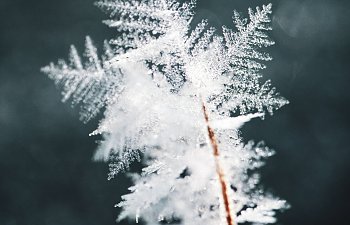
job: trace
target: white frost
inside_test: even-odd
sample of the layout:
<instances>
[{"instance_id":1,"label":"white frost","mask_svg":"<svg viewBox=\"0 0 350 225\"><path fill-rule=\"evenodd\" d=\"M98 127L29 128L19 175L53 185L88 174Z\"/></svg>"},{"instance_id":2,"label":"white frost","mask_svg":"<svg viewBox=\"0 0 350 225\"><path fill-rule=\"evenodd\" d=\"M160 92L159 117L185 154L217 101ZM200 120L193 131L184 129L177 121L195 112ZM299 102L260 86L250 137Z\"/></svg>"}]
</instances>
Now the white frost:
<instances>
[{"instance_id":1,"label":"white frost","mask_svg":"<svg viewBox=\"0 0 350 225\"><path fill-rule=\"evenodd\" d=\"M211 121L210 124L214 129L234 129L234 130L238 129L242 126L247 122L248 122L252 119L257 117L261 117L265 115L262 113L256 113L254 114L249 114L235 117L231 117L227 118L227 117L222 118Z\"/></svg>"},{"instance_id":2,"label":"white frost","mask_svg":"<svg viewBox=\"0 0 350 225\"><path fill-rule=\"evenodd\" d=\"M258 224L275 222L274 211L286 207L285 201L266 195L259 187L259 175L252 172L263 165L263 159L272 155L273 151L264 146L261 142L257 144L250 142L244 144L239 135L238 129L245 123L256 117L262 117L267 113L271 114L288 102L276 92L269 81L260 83L261 72L265 67L264 62L272 58L261 49L275 44L266 33L271 29L270 24L271 4L249 10L249 19L242 18L235 10L233 19L235 30L223 27L221 36L204 20L192 29L190 25L193 18L194 1L181 4L173 0L102 0L96 4L111 14L111 18L104 23L117 30L119 37L105 42L104 53L100 58L90 38L86 37L86 49L83 63L75 47L71 47L69 62L61 60L56 64L52 63L42 69L63 90L63 101L71 99L73 104L80 104L82 108L82 120L87 121L96 115L101 109L105 109L104 117L92 135L102 135L103 139L100 143L94 159L108 161L110 165L109 178L113 178L118 172L127 170L132 161L143 160L145 167L140 174L133 174L134 186L129 188L130 193L121 197L122 201L117 205L123 209L119 219L132 218L138 222L140 218L148 224L168 223L188 225L211 225L226 224L223 204L212 150L208 138L208 132L202 109L202 100L208 111L209 123L214 129L220 151L220 158L227 181L230 187L228 191L233 207L233 213L237 215L236 222L252 222Z\"/></svg>"}]
</instances>

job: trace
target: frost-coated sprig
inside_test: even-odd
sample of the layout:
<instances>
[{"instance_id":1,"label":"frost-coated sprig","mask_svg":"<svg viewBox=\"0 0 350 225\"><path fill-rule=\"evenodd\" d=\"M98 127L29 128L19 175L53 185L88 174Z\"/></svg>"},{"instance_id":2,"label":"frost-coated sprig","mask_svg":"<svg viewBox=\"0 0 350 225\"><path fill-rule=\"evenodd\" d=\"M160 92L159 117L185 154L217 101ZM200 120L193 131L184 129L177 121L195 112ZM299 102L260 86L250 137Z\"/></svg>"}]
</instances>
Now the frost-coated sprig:
<instances>
[{"instance_id":1,"label":"frost-coated sprig","mask_svg":"<svg viewBox=\"0 0 350 225\"><path fill-rule=\"evenodd\" d=\"M274 211L287 207L286 202L263 192L258 186L259 175L253 171L263 165L262 160L272 155L273 151L265 147L263 143L254 144L252 141L244 144L237 131L246 122L255 117L263 117L266 112L270 113L288 103L271 86L269 81L263 83L259 81L261 70L265 68L264 61L268 61L272 58L260 49L275 44L267 35L267 31L271 30L270 24L271 4L249 10L249 18L242 18L238 12L234 11L233 19L235 31L223 26L222 36L204 20L191 29L195 1L181 4L173 0L104 0L96 4L110 14L110 19L104 22L109 26L116 29L119 36L105 43L104 55L100 58L89 37L86 38L86 51L84 55L87 59L83 64L74 46L71 47L70 59L68 63L61 59L56 65L52 63L42 69L46 73L63 89L63 101L71 98L74 104L82 104L82 120L87 121L98 113L101 108L105 108L105 117L92 135L102 134L103 138L94 159L109 161L110 169L109 178L113 178L117 173L128 169L130 163L135 160L142 160L145 166L141 174L133 174L134 186L130 187L130 193L122 197L122 201L116 205L124 209L118 219L131 218L140 218L148 224L167 223L189 225L203 224L208 225L221 224L230 225L246 222L258 224L275 223Z\"/></svg>"}]
</instances>

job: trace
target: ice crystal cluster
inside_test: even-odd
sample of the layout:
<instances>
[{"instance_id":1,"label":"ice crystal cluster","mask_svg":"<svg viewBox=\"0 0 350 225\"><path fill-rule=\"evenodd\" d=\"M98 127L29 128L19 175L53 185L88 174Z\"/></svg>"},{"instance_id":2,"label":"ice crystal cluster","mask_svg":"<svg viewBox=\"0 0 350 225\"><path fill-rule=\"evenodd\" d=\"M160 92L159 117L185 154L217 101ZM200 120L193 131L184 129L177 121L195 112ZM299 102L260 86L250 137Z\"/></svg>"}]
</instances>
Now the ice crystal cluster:
<instances>
[{"instance_id":1,"label":"ice crystal cluster","mask_svg":"<svg viewBox=\"0 0 350 225\"><path fill-rule=\"evenodd\" d=\"M264 193L259 184L259 176L255 170L262 166L264 159L274 153L262 143L244 143L239 135L238 130L244 123L255 117L262 117L288 103L268 82L260 82L261 72L265 67L264 62L272 59L263 49L274 44L267 34L270 29L271 4L248 10L248 18L243 18L234 10L233 18L234 30L224 27L217 31L204 20L197 24L192 24L195 2L179 3L173 0L104 0L95 4L110 14L110 19L103 22L116 30L117 37L105 42L104 54L100 57L90 38L86 37L86 48L83 62L75 47L71 46L69 61L59 60L57 64L52 63L42 69L63 91L63 101L71 99L74 104L82 107L81 120L88 121L103 109L104 116L97 129L90 135L102 135L103 139L95 155L95 159L108 161L110 168L109 178L113 178L118 172L127 170L131 162L141 159L144 166L142 173L132 174L134 185L117 206L123 209L118 219L131 218L154 225L167 223L189 225L204 225L233 224L247 222L258 224L275 223L275 211L286 207L285 201ZM213 153L214 143L220 152ZM228 202L224 200L223 195L228 196ZM228 214L234 215L228 222Z\"/></svg>"}]
</instances>

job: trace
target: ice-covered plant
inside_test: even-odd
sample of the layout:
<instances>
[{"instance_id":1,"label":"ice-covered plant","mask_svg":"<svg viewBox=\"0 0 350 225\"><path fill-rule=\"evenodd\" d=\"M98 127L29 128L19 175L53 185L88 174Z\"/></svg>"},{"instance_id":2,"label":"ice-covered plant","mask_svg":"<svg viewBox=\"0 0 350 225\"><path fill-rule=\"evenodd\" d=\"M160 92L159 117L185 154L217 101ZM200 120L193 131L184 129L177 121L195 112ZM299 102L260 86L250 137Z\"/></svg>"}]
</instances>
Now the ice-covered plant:
<instances>
[{"instance_id":1,"label":"ice-covered plant","mask_svg":"<svg viewBox=\"0 0 350 225\"><path fill-rule=\"evenodd\" d=\"M264 117L265 113L271 113L288 102L270 87L270 82L260 82L261 70L265 68L264 61L272 60L270 56L260 49L275 44L266 34L270 29L271 4L249 10L249 18L242 18L235 10L233 20L235 27L234 31L224 26L219 33L204 20L191 29L195 1L181 4L173 0L104 0L96 4L110 14L110 19L103 22L117 30L117 38L105 42L104 56L99 57L97 51L89 37L86 38L85 62L83 63L74 46L71 46L70 58L68 63L62 60L41 69L63 89L63 100L72 99L74 105L82 104L82 120L87 121L97 114L101 108L105 109L105 117L92 135L102 134L103 138L94 159L108 161L110 168L109 178L113 178L117 173L128 169L130 163L135 160L142 160L144 167L141 173L132 175L135 185L130 188L130 193L122 197L122 201L117 205L123 209L119 219L130 218L140 218L148 224L168 223L190 225L234 224L248 222L258 224L275 223L274 211L286 207L285 201L264 193L258 186L259 175L254 171L263 165L262 160L274 153L262 143L255 144L251 141L245 144L239 135L238 130L244 123L255 117Z\"/></svg>"}]
</instances>

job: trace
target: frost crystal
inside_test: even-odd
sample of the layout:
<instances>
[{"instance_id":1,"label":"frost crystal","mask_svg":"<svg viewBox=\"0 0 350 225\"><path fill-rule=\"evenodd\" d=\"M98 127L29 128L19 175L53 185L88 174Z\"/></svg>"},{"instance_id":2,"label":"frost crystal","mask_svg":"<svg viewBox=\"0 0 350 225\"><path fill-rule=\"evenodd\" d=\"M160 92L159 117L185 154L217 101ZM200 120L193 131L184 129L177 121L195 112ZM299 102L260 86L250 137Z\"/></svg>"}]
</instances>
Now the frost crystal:
<instances>
[{"instance_id":1,"label":"frost crystal","mask_svg":"<svg viewBox=\"0 0 350 225\"><path fill-rule=\"evenodd\" d=\"M289 102L278 95L268 82L260 83L261 71L265 68L264 61L272 60L270 56L260 49L275 44L267 35L270 25L271 4L249 10L249 18L242 18L235 10L233 19L235 30L223 27L222 36L204 20L191 29L190 25L193 17L194 1L181 4L173 0L104 0L96 4L110 14L110 19L103 22L118 31L118 37L105 43L104 54L100 59L90 37L86 38L85 64L83 63L74 46L71 47L69 63L59 59L58 64L51 64L41 69L63 89L63 100L72 99L73 104L80 104L82 108L82 120L87 121L97 114L101 108L105 108L105 117L92 135L102 134L103 138L94 159L110 161L109 179L113 177L119 172L127 169L132 161L143 159L145 166L141 174L133 174L135 185L130 188L130 193L122 197L122 201L117 206L124 208L118 219L131 218L140 219L149 224L168 223L190 225L232 224L250 222L257 224L275 223L274 211L287 207L286 202L263 192L258 186L260 176L254 171L263 165L262 160L274 153L261 143L255 145L252 141L244 144L238 133L238 129L246 122L255 117L263 117L266 112L271 113Z\"/></svg>"}]
</instances>

